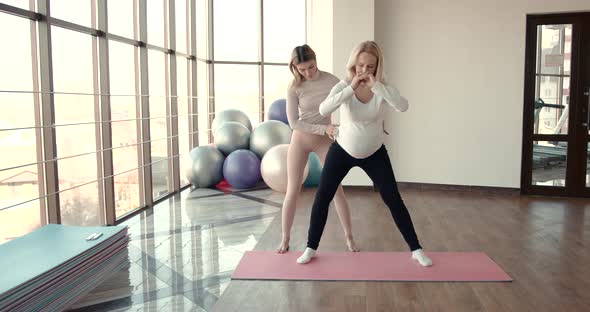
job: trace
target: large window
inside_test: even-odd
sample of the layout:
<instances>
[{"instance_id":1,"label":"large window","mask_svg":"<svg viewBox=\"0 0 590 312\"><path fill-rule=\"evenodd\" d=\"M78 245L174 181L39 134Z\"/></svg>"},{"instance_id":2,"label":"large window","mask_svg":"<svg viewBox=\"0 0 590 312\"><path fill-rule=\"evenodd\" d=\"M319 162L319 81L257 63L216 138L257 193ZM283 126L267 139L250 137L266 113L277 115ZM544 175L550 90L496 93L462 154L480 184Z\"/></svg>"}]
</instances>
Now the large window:
<instances>
[{"instance_id":1,"label":"large window","mask_svg":"<svg viewBox=\"0 0 590 312\"><path fill-rule=\"evenodd\" d=\"M167 45L165 42L165 2L167 1L161 0L150 0L146 1L147 5L147 17L148 43L155 46L166 47Z\"/></svg>"},{"instance_id":2,"label":"large window","mask_svg":"<svg viewBox=\"0 0 590 312\"><path fill-rule=\"evenodd\" d=\"M198 60L197 65L197 88L198 96L197 94L198 110L197 115L198 123L198 141L200 145L204 145L208 144L211 132L209 124L210 117L215 113L209 109L211 101L209 94L209 84L208 78L210 66L206 63Z\"/></svg>"},{"instance_id":3,"label":"large window","mask_svg":"<svg viewBox=\"0 0 590 312\"><path fill-rule=\"evenodd\" d=\"M30 3L29 1L17 0L3 0L1 3L7 4L15 7L25 9L29 9L29 5Z\"/></svg>"},{"instance_id":4,"label":"large window","mask_svg":"<svg viewBox=\"0 0 590 312\"><path fill-rule=\"evenodd\" d=\"M189 184L185 173L188 168L184 167L187 165L183 158L187 156L190 150L189 134L191 130L189 127L189 115L190 89L189 69L188 67L190 63L186 58L181 57L177 57L176 61L177 69L177 94L178 116L178 133L179 149L180 171L180 176L181 184L184 185Z\"/></svg>"},{"instance_id":5,"label":"large window","mask_svg":"<svg viewBox=\"0 0 590 312\"><path fill-rule=\"evenodd\" d=\"M59 174L61 221L65 224L88 225L95 225L99 224L100 207L98 201L99 197L97 159L97 127L95 121L95 100L93 56L93 38L89 35L57 27L52 27L52 37L54 98L55 128ZM70 47L71 42L76 42L76 50Z\"/></svg>"},{"instance_id":6,"label":"large window","mask_svg":"<svg viewBox=\"0 0 590 312\"><path fill-rule=\"evenodd\" d=\"M265 61L269 62L288 63L291 51L294 47L305 43L305 6L303 1L293 0L264 0L264 57Z\"/></svg>"},{"instance_id":7,"label":"large window","mask_svg":"<svg viewBox=\"0 0 590 312\"><path fill-rule=\"evenodd\" d=\"M228 109L239 109L248 115L253 126L263 121L268 107L273 101L286 97L287 88L291 77L287 65L292 49L296 46L305 43L305 1L289 0L216 0L213 7L214 45L212 54L214 97L208 113L212 114Z\"/></svg>"},{"instance_id":8,"label":"large window","mask_svg":"<svg viewBox=\"0 0 590 312\"><path fill-rule=\"evenodd\" d=\"M152 177L154 198L161 197L168 192L168 144L167 120L168 120L166 81L166 55L162 52L151 50L148 55L149 65L148 64L149 90L150 137L151 145Z\"/></svg>"},{"instance_id":9,"label":"large window","mask_svg":"<svg viewBox=\"0 0 590 312\"><path fill-rule=\"evenodd\" d=\"M190 45L188 44L190 37L187 35L190 33L189 28L189 23L187 22L190 18L190 8L188 0L176 0L175 5L175 14L176 23L175 27L176 35L176 50L183 53L188 53Z\"/></svg>"},{"instance_id":10,"label":"large window","mask_svg":"<svg viewBox=\"0 0 590 312\"><path fill-rule=\"evenodd\" d=\"M108 22L108 32L110 33L128 38L134 38L134 25L135 25L133 16L135 11L134 8L134 0L108 0L107 3L108 12L107 10Z\"/></svg>"},{"instance_id":11,"label":"large window","mask_svg":"<svg viewBox=\"0 0 590 312\"><path fill-rule=\"evenodd\" d=\"M267 108L276 100L286 98L286 91L293 77L289 70L284 66L265 65L264 68L264 73L265 77L264 82L264 97Z\"/></svg>"},{"instance_id":12,"label":"large window","mask_svg":"<svg viewBox=\"0 0 590 312\"><path fill-rule=\"evenodd\" d=\"M50 0L51 16L55 18L87 27L91 27L92 17L92 1L84 0L79 1L65 0Z\"/></svg>"},{"instance_id":13,"label":"large window","mask_svg":"<svg viewBox=\"0 0 590 312\"><path fill-rule=\"evenodd\" d=\"M110 92L112 144L114 184L116 212L117 217L121 216L130 211L140 206L140 194L138 153L140 148L137 123L137 100L135 94L136 85L135 72L136 48L131 45L113 41L109 41L109 58Z\"/></svg>"},{"instance_id":14,"label":"large window","mask_svg":"<svg viewBox=\"0 0 590 312\"><path fill-rule=\"evenodd\" d=\"M232 108L243 110L255 125L264 120L264 109L277 98L284 98L290 77L287 64L291 49L305 41L305 2L298 0L122 0L92 1L48 0L49 12L43 2L5 0L0 11L0 39L4 44L0 54L0 65L4 73L0 77L0 169L0 243L26 233L47 222L81 225L114 224L118 219L187 185L185 158L194 146L210 144L212 138L210 124L216 112Z\"/></svg>"},{"instance_id":15,"label":"large window","mask_svg":"<svg viewBox=\"0 0 590 312\"><path fill-rule=\"evenodd\" d=\"M259 121L259 80L258 78L259 66L251 65L217 64L214 69L215 71L215 111L222 111L228 109L239 109L247 114L254 127Z\"/></svg>"},{"instance_id":16,"label":"large window","mask_svg":"<svg viewBox=\"0 0 590 312\"><path fill-rule=\"evenodd\" d=\"M213 2L214 4L214 59L217 61L253 61L255 62L259 60L260 31L260 5L259 0L217 0Z\"/></svg>"},{"instance_id":17,"label":"large window","mask_svg":"<svg viewBox=\"0 0 590 312\"><path fill-rule=\"evenodd\" d=\"M0 149L0 214L0 244L11 238L19 236L32 230L41 224L41 214L39 198L39 174L37 162L37 152L35 110L35 99L33 77L33 63L31 43L31 21L19 17L0 13L0 41L10 44L10 48L3 48L0 52L0 66L4 74L0 74Z\"/></svg>"},{"instance_id":18,"label":"large window","mask_svg":"<svg viewBox=\"0 0 590 312\"><path fill-rule=\"evenodd\" d=\"M209 0L195 0L196 4L196 22L195 20L196 28L196 33L194 37L196 37L196 56L200 59L207 59L210 57L208 53L209 45L209 38L210 38L208 30L209 16Z\"/></svg>"}]
</instances>

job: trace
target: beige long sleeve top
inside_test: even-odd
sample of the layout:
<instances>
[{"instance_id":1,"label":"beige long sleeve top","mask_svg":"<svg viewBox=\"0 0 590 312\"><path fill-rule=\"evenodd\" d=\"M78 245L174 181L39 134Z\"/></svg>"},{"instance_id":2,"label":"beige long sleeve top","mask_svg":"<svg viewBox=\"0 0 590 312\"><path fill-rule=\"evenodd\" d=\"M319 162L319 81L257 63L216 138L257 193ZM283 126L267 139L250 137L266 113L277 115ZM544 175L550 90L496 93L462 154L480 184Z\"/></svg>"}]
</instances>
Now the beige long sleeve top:
<instances>
[{"instance_id":1,"label":"beige long sleeve top","mask_svg":"<svg viewBox=\"0 0 590 312\"><path fill-rule=\"evenodd\" d=\"M287 115L289 123L292 129L320 135L324 135L327 127L331 122L331 117L329 113L322 117L319 111L319 106L326 98L332 88L340 81L337 77L329 73L318 70L316 76L309 80L303 81L299 86L290 86L287 99Z\"/></svg>"}]
</instances>

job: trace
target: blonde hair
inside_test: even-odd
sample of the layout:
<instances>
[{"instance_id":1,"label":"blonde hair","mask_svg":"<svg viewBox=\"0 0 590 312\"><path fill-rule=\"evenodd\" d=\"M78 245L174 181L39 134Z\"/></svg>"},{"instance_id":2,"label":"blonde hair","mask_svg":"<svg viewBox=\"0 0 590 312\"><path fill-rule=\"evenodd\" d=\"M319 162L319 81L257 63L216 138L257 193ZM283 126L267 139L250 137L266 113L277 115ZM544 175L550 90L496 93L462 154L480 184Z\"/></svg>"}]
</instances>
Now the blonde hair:
<instances>
[{"instance_id":1,"label":"blonde hair","mask_svg":"<svg viewBox=\"0 0 590 312\"><path fill-rule=\"evenodd\" d=\"M305 79L299 72L296 67L298 64L313 60L316 61L316 55L314 51L306 44L295 47L292 52L291 57L289 64L289 68L294 77L294 79L291 84L293 86L297 86Z\"/></svg>"},{"instance_id":2,"label":"blonde hair","mask_svg":"<svg viewBox=\"0 0 590 312\"><path fill-rule=\"evenodd\" d=\"M364 41L359 44L355 47L351 53L346 67L347 71L347 77L348 81L352 81L352 80L356 74L356 70L355 68L359 55L364 52L368 53L376 57L377 61L375 73L375 77L377 81L384 82L383 67L383 54L380 48L375 41Z\"/></svg>"}]
</instances>

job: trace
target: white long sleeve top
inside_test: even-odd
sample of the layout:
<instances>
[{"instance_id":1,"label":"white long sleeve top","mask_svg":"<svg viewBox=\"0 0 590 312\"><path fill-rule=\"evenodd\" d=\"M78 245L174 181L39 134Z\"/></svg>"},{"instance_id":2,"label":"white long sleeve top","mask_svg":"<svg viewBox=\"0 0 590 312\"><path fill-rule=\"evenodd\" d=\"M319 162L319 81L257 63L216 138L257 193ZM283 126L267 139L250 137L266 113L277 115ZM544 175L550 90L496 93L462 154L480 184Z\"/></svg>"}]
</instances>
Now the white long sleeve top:
<instances>
[{"instance_id":1,"label":"white long sleeve top","mask_svg":"<svg viewBox=\"0 0 590 312\"><path fill-rule=\"evenodd\" d=\"M344 150L352 156L358 159L363 159L368 157L377 151L383 143L385 134L383 126L385 107L383 103L402 113L408 109L408 104L406 100L401 97L399 92L395 87L376 81L371 90L374 94L369 102L363 103L357 99L351 86L345 81L341 81L334 86L328 96L320 105L319 110L321 115L327 116L336 110L340 108L340 124L336 140Z\"/></svg>"}]
</instances>

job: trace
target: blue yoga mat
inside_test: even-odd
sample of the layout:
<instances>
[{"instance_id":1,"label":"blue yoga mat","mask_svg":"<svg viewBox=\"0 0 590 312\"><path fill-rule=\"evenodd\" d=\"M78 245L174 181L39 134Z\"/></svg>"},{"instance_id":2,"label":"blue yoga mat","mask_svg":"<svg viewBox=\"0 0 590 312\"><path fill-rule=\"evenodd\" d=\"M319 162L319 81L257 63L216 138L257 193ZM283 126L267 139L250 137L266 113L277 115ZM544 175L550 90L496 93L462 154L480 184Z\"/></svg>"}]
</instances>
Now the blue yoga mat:
<instances>
[{"instance_id":1,"label":"blue yoga mat","mask_svg":"<svg viewBox=\"0 0 590 312\"><path fill-rule=\"evenodd\" d=\"M125 230L127 226L91 227L69 226L53 224L48 224L22 237L17 238L0 246L0 294L10 291L22 284L30 281L74 259L80 255L89 251L106 240ZM104 233L100 238L90 241L85 240L90 235L97 232Z\"/></svg>"}]
</instances>

